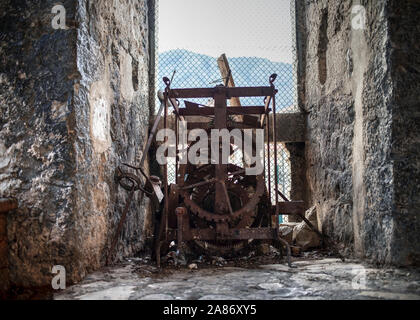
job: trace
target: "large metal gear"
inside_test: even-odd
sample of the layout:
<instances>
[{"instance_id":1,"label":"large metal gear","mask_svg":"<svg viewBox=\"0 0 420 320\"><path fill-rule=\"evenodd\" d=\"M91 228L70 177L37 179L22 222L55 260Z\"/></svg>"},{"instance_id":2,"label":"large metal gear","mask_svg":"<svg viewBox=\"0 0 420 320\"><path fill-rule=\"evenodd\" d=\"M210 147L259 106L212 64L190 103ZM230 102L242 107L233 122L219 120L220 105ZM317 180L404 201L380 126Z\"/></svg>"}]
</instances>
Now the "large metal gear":
<instances>
[{"instance_id":1,"label":"large metal gear","mask_svg":"<svg viewBox=\"0 0 420 320\"><path fill-rule=\"evenodd\" d=\"M178 182L178 190L184 204L193 214L190 219L191 227L195 227L204 228L209 227L216 228L216 224L221 223L225 223L231 228L245 228L258 227L262 226L263 217L267 212L267 208L262 209L262 198L267 200L267 192L264 181L264 175L250 176L245 175L245 169L230 162L227 166L227 180L222 182L224 185L228 194L232 208L232 212L222 213L216 213L213 206L215 194L215 183L214 178L215 165L211 164L199 165L194 165L190 164L180 165L178 175L185 178ZM225 240L213 241L204 241L196 240L189 244L208 254L222 254L235 253L245 248L252 241L229 241ZM234 148L231 148L231 156L233 153ZM188 148L195 144L191 143Z\"/></svg>"}]
</instances>

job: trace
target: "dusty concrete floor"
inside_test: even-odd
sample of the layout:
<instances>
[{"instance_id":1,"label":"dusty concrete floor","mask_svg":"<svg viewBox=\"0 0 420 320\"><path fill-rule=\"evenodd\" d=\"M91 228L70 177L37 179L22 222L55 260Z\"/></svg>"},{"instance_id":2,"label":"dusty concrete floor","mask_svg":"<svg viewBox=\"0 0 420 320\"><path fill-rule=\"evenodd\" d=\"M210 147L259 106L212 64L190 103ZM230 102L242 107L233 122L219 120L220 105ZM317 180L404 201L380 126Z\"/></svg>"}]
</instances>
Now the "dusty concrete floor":
<instances>
[{"instance_id":1,"label":"dusty concrete floor","mask_svg":"<svg viewBox=\"0 0 420 320\"><path fill-rule=\"evenodd\" d=\"M114 267L105 268L100 271L90 274L85 280L62 291L54 294L54 299L67 299L88 300L92 299L169 300L191 300L200 299L204 300L277 299L409 299L420 300L420 270L412 269L377 269L356 261L348 260L344 263L340 259L323 257L315 260L309 259L301 259L293 263L297 268L290 269L286 264L278 264L258 265L251 268L227 267L208 267L191 270L184 268L167 270L163 273L157 273L155 267L141 264L139 258L134 258Z\"/></svg>"}]
</instances>

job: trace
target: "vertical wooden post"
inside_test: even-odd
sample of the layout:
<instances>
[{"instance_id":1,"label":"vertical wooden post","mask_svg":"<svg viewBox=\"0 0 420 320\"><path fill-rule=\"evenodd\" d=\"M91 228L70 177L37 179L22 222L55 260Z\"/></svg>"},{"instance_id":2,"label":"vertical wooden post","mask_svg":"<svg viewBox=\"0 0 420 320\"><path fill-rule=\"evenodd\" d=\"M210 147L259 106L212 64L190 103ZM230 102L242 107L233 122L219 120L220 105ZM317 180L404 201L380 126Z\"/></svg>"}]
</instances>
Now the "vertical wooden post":
<instances>
[{"instance_id":1,"label":"vertical wooden post","mask_svg":"<svg viewBox=\"0 0 420 320\"><path fill-rule=\"evenodd\" d=\"M222 54L218 59L217 61L220 72L223 79L225 80L224 83L227 83L227 87L235 87L235 85L231 70L229 65L228 60L225 54ZM233 97L231 98L230 99L230 105L233 106L241 106L240 99L239 97Z\"/></svg>"}]
</instances>

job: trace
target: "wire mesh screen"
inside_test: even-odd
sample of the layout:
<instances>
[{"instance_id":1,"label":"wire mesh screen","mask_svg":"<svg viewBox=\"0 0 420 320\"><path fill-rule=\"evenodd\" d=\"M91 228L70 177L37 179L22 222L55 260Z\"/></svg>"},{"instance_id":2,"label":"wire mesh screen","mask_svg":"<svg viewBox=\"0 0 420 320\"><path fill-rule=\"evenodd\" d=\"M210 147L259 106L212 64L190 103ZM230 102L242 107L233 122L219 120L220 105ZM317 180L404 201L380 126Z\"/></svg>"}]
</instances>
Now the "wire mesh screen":
<instances>
[{"instance_id":1,"label":"wire mesh screen","mask_svg":"<svg viewBox=\"0 0 420 320\"><path fill-rule=\"evenodd\" d=\"M217 60L222 53L226 54L235 86L269 86L269 76L274 73L278 74L275 85L278 90L276 97L277 112L298 112L296 101L295 51L294 40L295 10L293 0L158 0L158 12L159 14L158 22L157 79L157 89L164 89L163 77L172 78L171 88L186 88L213 87L225 82L218 65ZM283 145L278 143L278 166L274 167L274 146L271 145L271 158L266 160L266 176L271 175L273 187L276 175L280 190L288 197L290 190L290 169L289 156ZM240 98L241 106L264 104L261 97ZM168 167L168 183L175 183L175 161L171 158ZM206 99L188 99L190 101L206 105L210 102ZM267 161L271 161L269 173Z\"/></svg>"},{"instance_id":2,"label":"wire mesh screen","mask_svg":"<svg viewBox=\"0 0 420 320\"><path fill-rule=\"evenodd\" d=\"M266 181L267 189L272 191L270 195L272 203L275 203L275 194L273 190L275 183L275 179L277 179L278 189L282 193L290 199L290 193L291 181L290 177L291 175L289 157L289 153L282 143L277 143L277 168L274 162L274 144L270 142L270 145L266 144L265 148L265 165ZM270 153L270 158L266 157ZM280 201L282 199L279 197Z\"/></svg>"}]
</instances>

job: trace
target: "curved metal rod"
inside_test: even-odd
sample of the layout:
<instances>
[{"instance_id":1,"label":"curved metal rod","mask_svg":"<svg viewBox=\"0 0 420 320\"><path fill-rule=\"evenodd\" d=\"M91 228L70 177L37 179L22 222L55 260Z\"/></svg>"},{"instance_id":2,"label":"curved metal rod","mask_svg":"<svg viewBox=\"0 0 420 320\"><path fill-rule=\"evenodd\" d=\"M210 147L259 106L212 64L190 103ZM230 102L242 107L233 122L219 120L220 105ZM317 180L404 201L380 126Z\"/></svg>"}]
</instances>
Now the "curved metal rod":
<instances>
[{"instance_id":1,"label":"curved metal rod","mask_svg":"<svg viewBox=\"0 0 420 320\"><path fill-rule=\"evenodd\" d=\"M181 188L181 190L186 190L200 186L201 186L212 183L216 182L217 180L216 178L212 178L212 179L200 182L187 186Z\"/></svg>"},{"instance_id":2,"label":"curved metal rod","mask_svg":"<svg viewBox=\"0 0 420 320\"><path fill-rule=\"evenodd\" d=\"M163 82L165 83L166 87L170 87L171 81L168 77L163 77Z\"/></svg>"},{"instance_id":3,"label":"curved metal rod","mask_svg":"<svg viewBox=\"0 0 420 320\"><path fill-rule=\"evenodd\" d=\"M269 78L269 82L272 87L273 85L273 84L277 77L277 74L276 73L272 74Z\"/></svg>"},{"instance_id":4,"label":"curved metal rod","mask_svg":"<svg viewBox=\"0 0 420 320\"><path fill-rule=\"evenodd\" d=\"M134 184L133 185L128 198L125 205L123 212L112 241L111 246L109 250L106 262L107 265L110 265L112 262L115 249L118 240L119 234L120 234L131 203L133 199L135 191Z\"/></svg>"},{"instance_id":5,"label":"curved metal rod","mask_svg":"<svg viewBox=\"0 0 420 320\"><path fill-rule=\"evenodd\" d=\"M279 236L278 235L278 240L283 244L286 246L287 250L287 258L288 266L291 268L296 268L296 266L293 266L291 262L291 250L290 246L287 241L286 241Z\"/></svg>"}]
</instances>

